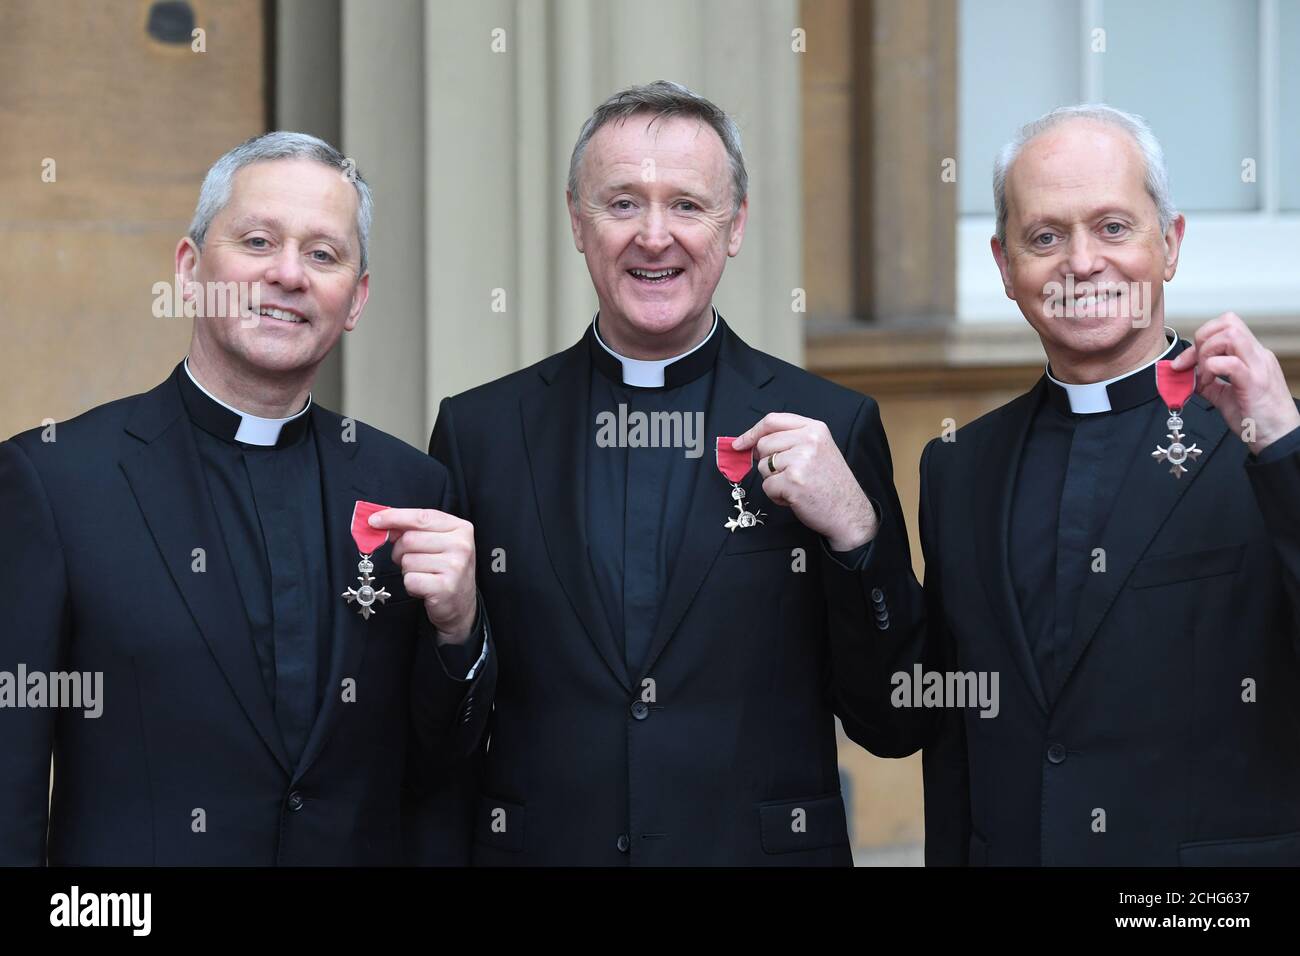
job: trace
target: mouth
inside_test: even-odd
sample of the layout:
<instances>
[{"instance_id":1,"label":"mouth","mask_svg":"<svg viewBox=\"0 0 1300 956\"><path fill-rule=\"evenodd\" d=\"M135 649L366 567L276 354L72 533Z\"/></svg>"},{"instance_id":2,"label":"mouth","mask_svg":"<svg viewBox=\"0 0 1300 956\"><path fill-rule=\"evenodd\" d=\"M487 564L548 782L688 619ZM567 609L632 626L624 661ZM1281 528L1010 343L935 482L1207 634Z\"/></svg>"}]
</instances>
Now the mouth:
<instances>
[{"instance_id":1,"label":"mouth","mask_svg":"<svg viewBox=\"0 0 1300 956\"><path fill-rule=\"evenodd\" d=\"M302 314L292 309L269 306L264 306L259 309L258 315L288 324L309 324Z\"/></svg>"},{"instance_id":2,"label":"mouth","mask_svg":"<svg viewBox=\"0 0 1300 956\"><path fill-rule=\"evenodd\" d=\"M628 269L627 273L640 283L651 285L663 285L671 283L686 271L682 268L670 267L661 269L652 269L634 268Z\"/></svg>"}]
</instances>

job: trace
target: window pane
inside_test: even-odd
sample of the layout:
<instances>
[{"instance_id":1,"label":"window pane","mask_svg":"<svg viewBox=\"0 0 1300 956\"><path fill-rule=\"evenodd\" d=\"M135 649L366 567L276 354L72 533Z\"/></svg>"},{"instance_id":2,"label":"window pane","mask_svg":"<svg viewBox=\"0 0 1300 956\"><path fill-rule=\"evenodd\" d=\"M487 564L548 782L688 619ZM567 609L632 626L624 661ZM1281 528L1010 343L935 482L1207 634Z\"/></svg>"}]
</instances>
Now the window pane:
<instances>
[{"instance_id":1,"label":"window pane","mask_svg":"<svg viewBox=\"0 0 1300 956\"><path fill-rule=\"evenodd\" d=\"M1280 120L1278 132L1280 153L1279 182L1281 208L1288 211L1300 211L1300 0L1279 0L1279 64L1280 86L1279 114Z\"/></svg>"},{"instance_id":2,"label":"window pane","mask_svg":"<svg viewBox=\"0 0 1300 956\"><path fill-rule=\"evenodd\" d=\"M1242 162L1247 158L1260 159L1258 130L1259 98L1258 3L1251 0L1128 0L1103 4L1107 47L1102 66L1103 97L1110 105L1144 115L1164 147L1175 204L1183 211L1253 210L1260 207L1257 183L1242 183Z\"/></svg>"},{"instance_id":3,"label":"window pane","mask_svg":"<svg viewBox=\"0 0 1300 956\"><path fill-rule=\"evenodd\" d=\"M1080 99L1080 17L1078 0L960 0L958 28L959 90L959 213L964 214L993 214L991 175L996 153L1020 126L1055 107L1076 102Z\"/></svg>"}]
</instances>

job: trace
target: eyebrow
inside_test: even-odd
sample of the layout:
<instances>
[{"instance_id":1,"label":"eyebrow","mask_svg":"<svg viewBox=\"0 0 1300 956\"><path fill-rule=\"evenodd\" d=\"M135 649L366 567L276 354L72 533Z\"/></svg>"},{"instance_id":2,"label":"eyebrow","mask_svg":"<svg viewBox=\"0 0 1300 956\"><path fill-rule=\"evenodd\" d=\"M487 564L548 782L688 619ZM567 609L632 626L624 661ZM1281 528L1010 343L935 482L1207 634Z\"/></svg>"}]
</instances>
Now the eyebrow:
<instances>
[{"instance_id":1,"label":"eyebrow","mask_svg":"<svg viewBox=\"0 0 1300 956\"><path fill-rule=\"evenodd\" d=\"M257 216L246 216L234 221L231 225L232 232L242 232L257 228L265 228L272 231L281 232L286 231L283 223L273 217ZM329 231L321 230L311 232L311 240L321 239L341 249L351 250L351 244L347 239Z\"/></svg>"},{"instance_id":2,"label":"eyebrow","mask_svg":"<svg viewBox=\"0 0 1300 956\"><path fill-rule=\"evenodd\" d=\"M647 184L642 180L625 180L604 187L603 192L611 194L627 191L639 191ZM676 190L676 195L692 199L702 204L708 204L710 200L691 189Z\"/></svg>"},{"instance_id":3,"label":"eyebrow","mask_svg":"<svg viewBox=\"0 0 1300 956\"><path fill-rule=\"evenodd\" d=\"M1109 216L1120 216L1131 220L1137 218L1136 214L1131 210L1120 205L1107 205L1089 211L1082 217L1083 221L1090 222L1103 219ZM1047 225L1052 225L1060 221L1054 216L1041 215L1033 219L1029 220L1022 232L1026 235L1030 235Z\"/></svg>"}]
</instances>

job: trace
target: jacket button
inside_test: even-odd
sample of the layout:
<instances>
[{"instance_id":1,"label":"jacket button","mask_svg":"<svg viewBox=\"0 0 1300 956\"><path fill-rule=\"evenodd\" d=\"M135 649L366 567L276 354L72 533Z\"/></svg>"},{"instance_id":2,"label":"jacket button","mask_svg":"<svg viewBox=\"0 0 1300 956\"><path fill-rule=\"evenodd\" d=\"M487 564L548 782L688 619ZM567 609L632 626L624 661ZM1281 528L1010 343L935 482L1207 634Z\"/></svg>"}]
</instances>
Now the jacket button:
<instances>
[{"instance_id":1,"label":"jacket button","mask_svg":"<svg viewBox=\"0 0 1300 956\"><path fill-rule=\"evenodd\" d=\"M879 588L873 588L871 591L871 599L874 605L883 605L884 601L884 596L883 591Z\"/></svg>"},{"instance_id":2,"label":"jacket button","mask_svg":"<svg viewBox=\"0 0 1300 956\"><path fill-rule=\"evenodd\" d=\"M1050 762L1054 764L1061 764L1067 759L1067 750L1061 743L1051 743L1047 750L1047 756Z\"/></svg>"},{"instance_id":3,"label":"jacket button","mask_svg":"<svg viewBox=\"0 0 1300 956\"><path fill-rule=\"evenodd\" d=\"M878 618L876 622L877 629L883 631L888 630L890 626L890 622L887 614L882 618Z\"/></svg>"},{"instance_id":4,"label":"jacket button","mask_svg":"<svg viewBox=\"0 0 1300 956\"><path fill-rule=\"evenodd\" d=\"M297 791L294 791L289 794L287 802L288 809L292 812L297 812L303 808L305 801L301 793Z\"/></svg>"},{"instance_id":5,"label":"jacket button","mask_svg":"<svg viewBox=\"0 0 1300 956\"><path fill-rule=\"evenodd\" d=\"M627 853L630 847L630 842L629 837L625 834L620 834L617 839L616 846L620 853Z\"/></svg>"},{"instance_id":6,"label":"jacket button","mask_svg":"<svg viewBox=\"0 0 1300 956\"><path fill-rule=\"evenodd\" d=\"M643 700L636 700L631 707L631 714L637 720L644 720L648 718L650 710L649 706Z\"/></svg>"}]
</instances>

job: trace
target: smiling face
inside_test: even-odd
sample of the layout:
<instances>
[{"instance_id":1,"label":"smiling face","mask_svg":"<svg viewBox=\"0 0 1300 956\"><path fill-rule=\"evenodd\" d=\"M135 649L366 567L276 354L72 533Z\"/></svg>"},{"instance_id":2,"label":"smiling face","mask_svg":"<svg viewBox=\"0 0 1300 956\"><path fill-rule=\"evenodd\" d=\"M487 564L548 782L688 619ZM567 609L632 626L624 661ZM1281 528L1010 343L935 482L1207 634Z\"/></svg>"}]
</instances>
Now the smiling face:
<instances>
[{"instance_id":1,"label":"smiling face","mask_svg":"<svg viewBox=\"0 0 1300 956\"><path fill-rule=\"evenodd\" d=\"M358 199L355 188L339 170L305 158L254 162L234 174L230 199L211 222L200 253L187 237L177 247L177 270L183 284L196 281L201 292L217 283L259 283L261 315L241 319L236 308L225 308L222 314L196 318L191 353L232 379L312 376L344 331L354 329L368 295L369 274L359 277L360 247L356 218Z\"/></svg>"},{"instance_id":2,"label":"smiling face","mask_svg":"<svg viewBox=\"0 0 1300 956\"><path fill-rule=\"evenodd\" d=\"M740 251L747 214L747 202L735 212L730 165L722 140L708 124L691 118L656 118L642 114L606 124L590 139L581 161L578 196L568 196L575 245L584 254L599 301L601 337L613 348L628 357L647 359L667 358L689 350L707 334L712 322L711 301L728 257Z\"/></svg>"},{"instance_id":3,"label":"smiling face","mask_svg":"<svg viewBox=\"0 0 1300 956\"><path fill-rule=\"evenodd\" d=\"M1099 381L1137 367L1164 348L1163 283L1174 278L1185 221L1179 215L1162 234L1155 205L1145 186L1145 164L1139 147L1124 130L1091 120L1077 119L1051 129L1028 142L1009 168L1006 180L1007 216L1005 247L993 238L992 246L1007 293L1039 335L1056 374L1072 376L1075 381Z\"/></svg>"}]
</instances>

